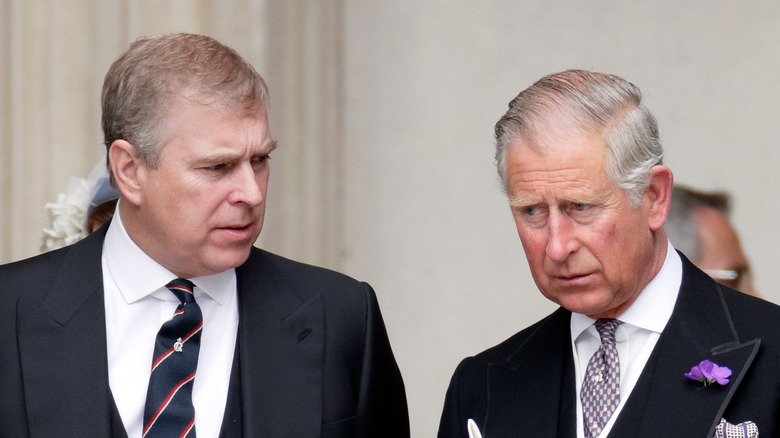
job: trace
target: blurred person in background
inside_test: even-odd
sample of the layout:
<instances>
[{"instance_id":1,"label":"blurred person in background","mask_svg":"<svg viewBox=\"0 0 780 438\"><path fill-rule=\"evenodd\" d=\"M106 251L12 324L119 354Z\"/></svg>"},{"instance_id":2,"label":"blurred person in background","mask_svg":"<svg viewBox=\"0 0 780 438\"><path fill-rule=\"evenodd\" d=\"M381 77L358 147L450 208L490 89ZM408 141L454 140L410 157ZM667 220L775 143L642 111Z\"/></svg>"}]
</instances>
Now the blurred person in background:
<instances>
[{"instance_id":1,"label":"blurred person in background","mask_svg":"<svg viewBox=\"0 0 780 438\"><path fill-rule=\"evenodd\" d=\"M758 296L753 284L751 266L742 248L739 237L729 218L731 210L731 198L727 192L721 191L706 192L675 184L672 193L672 200L669 213L664 227L670 240L677 249L687 256L694 264L720 283L747 294Z\"/></svg>"}]
</instances>

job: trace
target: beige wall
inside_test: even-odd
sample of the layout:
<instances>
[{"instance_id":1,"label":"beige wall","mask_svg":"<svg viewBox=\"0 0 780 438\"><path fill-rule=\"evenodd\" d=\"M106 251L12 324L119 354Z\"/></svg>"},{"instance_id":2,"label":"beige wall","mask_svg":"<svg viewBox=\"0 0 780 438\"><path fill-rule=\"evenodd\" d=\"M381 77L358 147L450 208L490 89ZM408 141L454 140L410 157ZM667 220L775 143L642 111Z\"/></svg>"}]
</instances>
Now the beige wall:
<instances>
[{"instance_id":1,"label":"beige wall","mask_svg":"<svg viewBox=\"0 0 780 438\"><path fill-rule=\"evenodd\" d=\"M98 99L101 80L111 61L138 35L182 30L210 34L240 50L267 79L272 95L272 132L281 144L273 159L268 220L259 245L294 258L336 268L372 284L378 293L392 341L407 384L414 436L434 436L448 379L460 358L495 344L553 309L535 289L492 165L492 127L512 97L543 74L574 67L618 73L640 86L659 121L669 163L678 181L706 189L729 189L736 197L734 219L755 269L758 291L779 303L780 293L773 285L774 249L780 246L777 166L780 161L780 90L774 77L779 70L780 4L767 0L744 4L725 0L680 2L663 0L640 5L610 5L597 1L494 0L490 1L353 0L311 1L239 0L199 1L45 1L1 0L0 27L0 263L36 254L44 215L43 204L65 188L69 175L85 176L101 154Z\"/></svg>"}]
</instances>

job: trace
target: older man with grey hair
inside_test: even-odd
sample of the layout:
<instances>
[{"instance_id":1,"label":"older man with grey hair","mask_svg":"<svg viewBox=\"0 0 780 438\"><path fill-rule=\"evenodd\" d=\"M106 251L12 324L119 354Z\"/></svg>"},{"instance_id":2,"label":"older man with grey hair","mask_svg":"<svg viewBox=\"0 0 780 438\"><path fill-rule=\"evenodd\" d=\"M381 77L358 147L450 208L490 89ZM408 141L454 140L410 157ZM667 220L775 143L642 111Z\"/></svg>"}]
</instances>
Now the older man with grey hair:
<instances>
[{"instance_id":1,"label":"older man with grey hair","mask_svg":"<svg viewBox=\"0 0 780 438\"><path fill-rule=\"evenodd\" d=\"M677 252L669 242L663 228L670 205L673 182L672 171L664 165L656 119L642 103L640 89L618 76L577 70L547 75L519 94L496 126L496 161L534 281L543 295L561 306L557 311L493 348L460 362L447 394L438 437L442 438L475 436L584 437L684 437L741 436L734 432L777 436L780 407L777 364L780 359L780 308L719 285Z\"/></svg>"}]
</instances>

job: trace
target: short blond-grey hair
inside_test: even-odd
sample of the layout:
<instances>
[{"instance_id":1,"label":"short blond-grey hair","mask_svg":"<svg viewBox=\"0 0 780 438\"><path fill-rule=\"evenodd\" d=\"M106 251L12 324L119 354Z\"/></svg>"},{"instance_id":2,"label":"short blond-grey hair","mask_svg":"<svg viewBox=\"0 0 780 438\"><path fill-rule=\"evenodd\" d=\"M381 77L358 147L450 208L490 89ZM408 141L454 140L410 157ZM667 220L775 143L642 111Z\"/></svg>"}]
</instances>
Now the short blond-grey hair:
<instances>
[{"instance_id":1,"label":"short blond-grey hair","mask_svg":"<svg viewBox=\"0 0 780 438\"><path fill-rule=\"evenodd\" d=\"M267 86L256 70L233 49L207 36L183 33L138 38L111 66L105 77L101 96L104 143L108 149L115 140L125 140L132 144L140 159L149 167L156 169L161 152L160 147L166 120L172 117L169 110L181 99L189 99L205 105L227 110L242 109L249 111L259 111L266 108L268 96Z\"/></svg>"},{"instance_id":2,"label":"short blond-grey hair","mask_svg":"<svg viewBox=\"0 0 780 438\"><path fill-rule=\"evenodd\" d=\"M580 70L568 70L543 77L523 91L509 103L509 109L495 125L496 150L495 157L498 172L505 190L507 189L506 158L508 148L519 143L534 145L540 138L550 134L601 133L607 146L607 172L614 183L625 191L635 207L639 205L643 194L650 181L650 169L664 160L656 119L643 104L640 90L629 82L617 76ZM554 131L575 130L565 133Z\"/></svg>"}]
</instances>

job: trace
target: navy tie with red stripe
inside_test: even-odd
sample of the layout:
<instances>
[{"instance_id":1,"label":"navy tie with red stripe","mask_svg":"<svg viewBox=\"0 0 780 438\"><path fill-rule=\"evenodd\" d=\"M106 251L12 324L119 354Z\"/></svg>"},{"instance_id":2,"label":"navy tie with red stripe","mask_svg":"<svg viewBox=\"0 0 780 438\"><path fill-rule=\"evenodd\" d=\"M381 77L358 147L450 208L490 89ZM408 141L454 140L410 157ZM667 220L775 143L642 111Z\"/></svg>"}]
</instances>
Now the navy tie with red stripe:
<instances>
[{"instance_id":1,"label":"navy tie with red stripe","mask_svg":"<svg viewBox=\"0 0 780 438\"><path fill-rule=\"evenodd\" d=\"M202 326L202 313L194 298L194 284L186 279L178 278L165 286L179 299L180 303L171 319L163 324L156 338L151 374L144 413L143 437L147 438L180 437L195 438L194 409L192 402L192 391L197 365Z\"/></svg>"}]
</instances>

